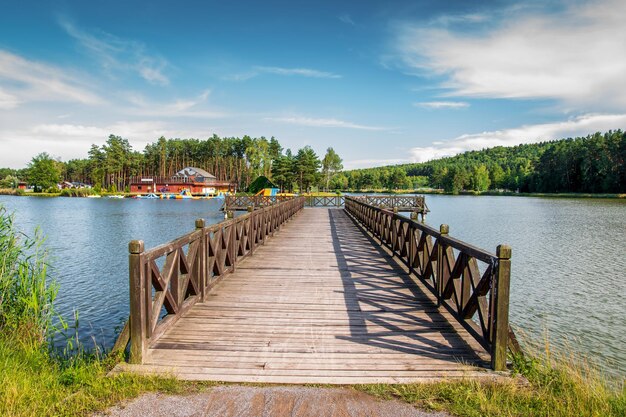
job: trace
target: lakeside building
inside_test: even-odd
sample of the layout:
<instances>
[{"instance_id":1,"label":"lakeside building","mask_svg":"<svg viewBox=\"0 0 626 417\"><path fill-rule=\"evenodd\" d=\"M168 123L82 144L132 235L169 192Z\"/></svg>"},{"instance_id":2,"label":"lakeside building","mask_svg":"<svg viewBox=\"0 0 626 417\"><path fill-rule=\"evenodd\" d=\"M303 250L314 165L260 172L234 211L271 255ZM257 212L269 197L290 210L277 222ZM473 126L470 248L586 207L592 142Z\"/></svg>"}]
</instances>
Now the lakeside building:
<instances>
[{"instance_id":1,"label":"lakeside building","mask_svg":"<svg viewBox=\"0 0 626 417\"><path fill-rule=\"evenodd\" d=\"M216 195L222 193L234 193L237 185L226 181L219 181L215 176L200 168L192 167L186 167L171 177L151 176L146 176L132 177L130 183L130 192L139 194L154 193L179 193L184 190L188 190L192 195Z\"/></svg>"}]
</instances>

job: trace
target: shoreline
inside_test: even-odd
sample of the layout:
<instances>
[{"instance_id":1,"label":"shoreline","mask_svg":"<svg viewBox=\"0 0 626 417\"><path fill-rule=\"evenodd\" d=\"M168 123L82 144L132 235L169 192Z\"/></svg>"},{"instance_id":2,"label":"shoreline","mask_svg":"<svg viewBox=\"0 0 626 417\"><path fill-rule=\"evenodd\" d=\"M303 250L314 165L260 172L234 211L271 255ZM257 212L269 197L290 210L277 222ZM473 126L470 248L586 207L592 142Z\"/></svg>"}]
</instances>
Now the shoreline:
<instances>
[{"instance_id":1,"label":"shoreline","mask_svg":"<svg viewBox=\"0 0 626 417\"><path fill-rule=\"evenodd\" d=\"M375 189L371 190L341 190L342 196L347 193L354 194L386 194L390 195L413 194L419 194L457 196L497 196L520 197L550 198L571 199L612 199L621 200L626 199L626 193L611 194L601 193L596 194L592 193L532 193L520 192L520 193L509 191L504 192L492 191L463 191L456 193L442 191L431 189L403 190L388 190ZM58 193L50 193L20 192L16 190L6 189L0 189L0 195L4 195L22 197L41 197L45 198L62 197L74 198L78 197L87 198L82 196L69 196ZM126 199L140 194L122 192L112 193L104 192L99 195L105 197L112 195L123 195ZM333 193L332 195L338 195Z\"/></svg>"},{"instance_id":2,"label":"shoreline","mask_svg":"<svg viewBox=\"0 0 626 417\"><path fill-rule=\"evenodd\" d=\"M622 194L611 194L599 193L597 194L589 193L518 193L509 191L505 192L491 191L462 191L458 193L447 192L429 189L419 189L417 190L367 190L363 191L359 190L342 191L342 193L367 194L388 194L392 195L401 194L421 194L436 195L459 196L498 196L521 197L550 198L574 198L597 199L626 199L626 193Z\"/></svg>"}]
</instances>

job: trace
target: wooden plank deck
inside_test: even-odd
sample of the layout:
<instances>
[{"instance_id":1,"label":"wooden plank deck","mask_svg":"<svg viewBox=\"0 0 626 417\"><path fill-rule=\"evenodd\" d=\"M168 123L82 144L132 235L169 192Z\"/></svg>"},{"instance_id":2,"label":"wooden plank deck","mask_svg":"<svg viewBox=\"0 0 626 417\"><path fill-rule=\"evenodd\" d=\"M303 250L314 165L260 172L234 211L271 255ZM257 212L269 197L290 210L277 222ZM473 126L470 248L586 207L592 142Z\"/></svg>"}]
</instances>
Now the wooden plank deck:
<instances>
[{"instance_id":1,"label":"wooden plank deck","mask_svg":"<svg viewBox=\"0 0 626 417\"><path fill-rule=\"evenodd\" d=\"M303 209L271 239L238 265L236 270L212 291L207 302L197 304L149 348L143 365L125 365L118 369L146 373L168 373L183 379L237 382L291 383L329 383L333 384L418 382L455 378L491 378L494 374L488 371L489 356L480 346L446 311L437 309L433 297L381 248L341 209Z\"/></svg>"}]
</instances>

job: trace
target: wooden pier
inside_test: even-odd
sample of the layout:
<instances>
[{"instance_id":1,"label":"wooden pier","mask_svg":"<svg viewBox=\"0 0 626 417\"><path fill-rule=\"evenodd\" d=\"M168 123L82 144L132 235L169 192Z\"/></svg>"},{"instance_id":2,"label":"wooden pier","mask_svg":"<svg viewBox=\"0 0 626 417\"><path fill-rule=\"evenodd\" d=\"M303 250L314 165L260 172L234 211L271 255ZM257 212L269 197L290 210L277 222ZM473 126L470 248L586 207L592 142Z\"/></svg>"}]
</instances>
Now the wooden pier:
<instances>
[{"instance_id":1,"label":"wooden pier","mask_svg":"<svg viewBox=\"0 0 626 417\"><path fill-rule=\"evenodd\" d=\"M130 243L131 319L116 346L123 347L130 341L130 364L118 365L114 372L130 371L148 374L169 374L183 379L237 382L349 384L421 382L457 378L493 378L492 369L504 370L510 334L508 327L508 282L510 249L499 246L499 257L452 239L444 232L349 197L344 208L305 208L303 197L279 203L209 227L197 220L197 230L177 240L145 252L140 241Z\"/></svg>"}]
</instances>

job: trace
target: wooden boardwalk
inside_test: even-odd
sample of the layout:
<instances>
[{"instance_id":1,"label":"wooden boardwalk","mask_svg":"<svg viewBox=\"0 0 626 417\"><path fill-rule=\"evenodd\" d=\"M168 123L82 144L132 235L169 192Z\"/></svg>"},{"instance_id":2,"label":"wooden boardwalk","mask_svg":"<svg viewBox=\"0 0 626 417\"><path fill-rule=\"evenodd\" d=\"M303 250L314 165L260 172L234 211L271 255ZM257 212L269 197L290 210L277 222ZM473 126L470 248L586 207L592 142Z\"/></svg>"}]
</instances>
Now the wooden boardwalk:
<instances>
[{"instance_id":1,"label":"wooden boardwalk","mask_svg":"<svg viewBox=\"0 0 626 417\"><path fill-rule=\"evenodd\" d=\"M171 327L149 346L142 365L123 365L117 368L144 373L168 373L183 379L241 382L288 383L328 383L335 384L420 382L463 377L494 377L489 370L489 355L445 309L438 309L433 294L410 277L403 266L397 262L341 209L303 209L251 255L238 263L235 272L229 275L208 294L207 301L196 303Z\"/></svg>"}]
</instances>

